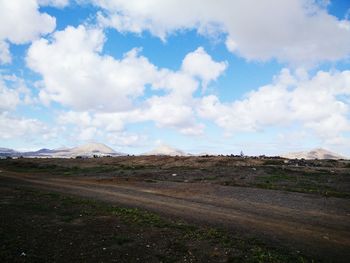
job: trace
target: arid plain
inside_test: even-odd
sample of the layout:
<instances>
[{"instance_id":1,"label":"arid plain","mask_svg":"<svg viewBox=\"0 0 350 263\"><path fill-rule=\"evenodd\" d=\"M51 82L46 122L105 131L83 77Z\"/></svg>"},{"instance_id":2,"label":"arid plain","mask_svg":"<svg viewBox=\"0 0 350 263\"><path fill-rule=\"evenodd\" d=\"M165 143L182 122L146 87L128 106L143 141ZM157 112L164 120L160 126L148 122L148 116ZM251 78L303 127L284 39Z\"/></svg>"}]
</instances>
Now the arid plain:
<instances>
[{"instance_id":1,"label":"arid plain","mask_svg":"<svg viewBox=\"0 0 350 263\"><path fill-rule=\"evenodd\" d=\"M177 157L163 156L124 156L80 159L28 158L0 160L1 203L0 208L2 216L0 225L1 237L1 256L5 261L34 262L81 260L95 262L113 259L117 262L310 262L347 262L350 257L350 162L345 160L289 160L280 158L224 156Z\"/></svg>"}]
</instances>

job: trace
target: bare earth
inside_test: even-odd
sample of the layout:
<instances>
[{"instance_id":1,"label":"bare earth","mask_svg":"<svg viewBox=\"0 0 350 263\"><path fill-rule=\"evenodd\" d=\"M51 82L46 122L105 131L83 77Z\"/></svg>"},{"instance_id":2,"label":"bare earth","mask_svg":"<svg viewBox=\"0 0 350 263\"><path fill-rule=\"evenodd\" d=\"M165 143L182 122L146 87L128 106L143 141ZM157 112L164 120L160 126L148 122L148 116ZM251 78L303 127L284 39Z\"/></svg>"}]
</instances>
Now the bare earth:
<instances>
[{"instance_id":1,"label":"bare earth","mask_svg":"<svg viewBox=\"0 0 350 263\"><path fill-rule=\"evenodd\" d=\"M350 256L350 199L294 192L246 187L227 186L206 181L198 182L160 180L149 182L135 178L99 176L68 176L52 175L48 176L41 173L26 173L6 170L2 170L0 174L0 185L28 186L33 188L63 193L91 199L104 201L128 207L137 207L161 214L168 217L182 219L192 223L217 226L243 234L250 238L256 238L270 244L300 251L317 259L334 262L349 262Z\"/></svg>"}]
</instances>

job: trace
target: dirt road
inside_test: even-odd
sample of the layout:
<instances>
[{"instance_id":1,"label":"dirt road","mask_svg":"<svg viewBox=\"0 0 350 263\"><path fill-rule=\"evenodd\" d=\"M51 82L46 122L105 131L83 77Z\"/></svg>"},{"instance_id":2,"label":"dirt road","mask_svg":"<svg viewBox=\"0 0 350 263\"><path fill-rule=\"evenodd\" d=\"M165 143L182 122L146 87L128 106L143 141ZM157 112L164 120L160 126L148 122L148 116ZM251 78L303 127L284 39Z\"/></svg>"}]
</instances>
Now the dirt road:
<instances>
[{"instance_id":1,"label":"dirt road","mask_svg":"<svg viewBox=\"0 0 350 263\"><path fill-rule=\"evenodd\" d=\"M95 178L69 178L26 175L3 171L0 175L0 183L22 185L96 199L128 206L134 206L160 213L164 215L183 219L197 223L216 225L236 231L249 237L257 238L271 244L302 251L314 257L339 262L349 262L350 256L350 200L337 198L326 198L312 195L270 190L237 187L214 185L207 183L188 183L160 182L156 183L120 180L99 180Z\"/></svg>"}]
</instances>

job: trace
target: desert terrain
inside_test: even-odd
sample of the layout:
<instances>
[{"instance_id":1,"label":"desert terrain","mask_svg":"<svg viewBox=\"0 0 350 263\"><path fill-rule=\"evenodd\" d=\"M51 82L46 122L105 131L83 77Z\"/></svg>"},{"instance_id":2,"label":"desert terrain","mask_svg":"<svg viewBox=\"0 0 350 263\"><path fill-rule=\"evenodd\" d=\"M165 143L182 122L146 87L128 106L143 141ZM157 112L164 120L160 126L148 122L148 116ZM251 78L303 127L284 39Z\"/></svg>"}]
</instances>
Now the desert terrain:
<instances>
[{"instance_id":1,"label":"desert terrain","mask_svg":"<svg viewBox=\"0 0 350 263\"><path fill-rule=\"evenodd\" d=\"M223 156L122 156L95 158L25 158L0 160L0 218L0 257L3 262L226 262L350 262L350 160L288 160L283 158Z\"/></svg>"}]
</instances>

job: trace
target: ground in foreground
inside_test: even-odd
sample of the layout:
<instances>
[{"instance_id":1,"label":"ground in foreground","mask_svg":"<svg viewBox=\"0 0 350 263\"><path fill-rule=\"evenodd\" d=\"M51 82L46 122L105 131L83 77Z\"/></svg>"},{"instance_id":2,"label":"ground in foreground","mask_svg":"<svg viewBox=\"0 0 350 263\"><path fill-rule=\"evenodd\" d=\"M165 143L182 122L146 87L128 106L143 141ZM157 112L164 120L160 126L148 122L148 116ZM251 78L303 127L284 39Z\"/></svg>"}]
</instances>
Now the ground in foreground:
<instances>
[{"instance_id":1,"label":"ground in foreground","mask_svg":"<svg viewBox=\"0 0 350 263\"><path fill-rule=\"evenodd\" d=\"M256 241L244 239L223 230L204 226L200 227L188 224L181 221L173 221L159 216L153 213L137 209L116 207L106 203L43 191L3 184L0 189L0 212L1 216L0 227L0 254L1 262L309 262L306 258L299 254L293 254L289 252L270 248Z\"/></svg>"},{"instance_id":2,"label":"ground in foreground","mask_svg":"<svg viewBox=\"0 0 350 263\"><path fill-rule=\"evenodd\" d=\"M84 159L34 159L0 160L0 262L57 262L61 261L120 262L307 262L312 260L330 262L350 262L350 162L346 160L337 161L327 160L288 160L277 158L245 158L229 156L176 157L157 156Z\"/></svg>"}]
</instances>

